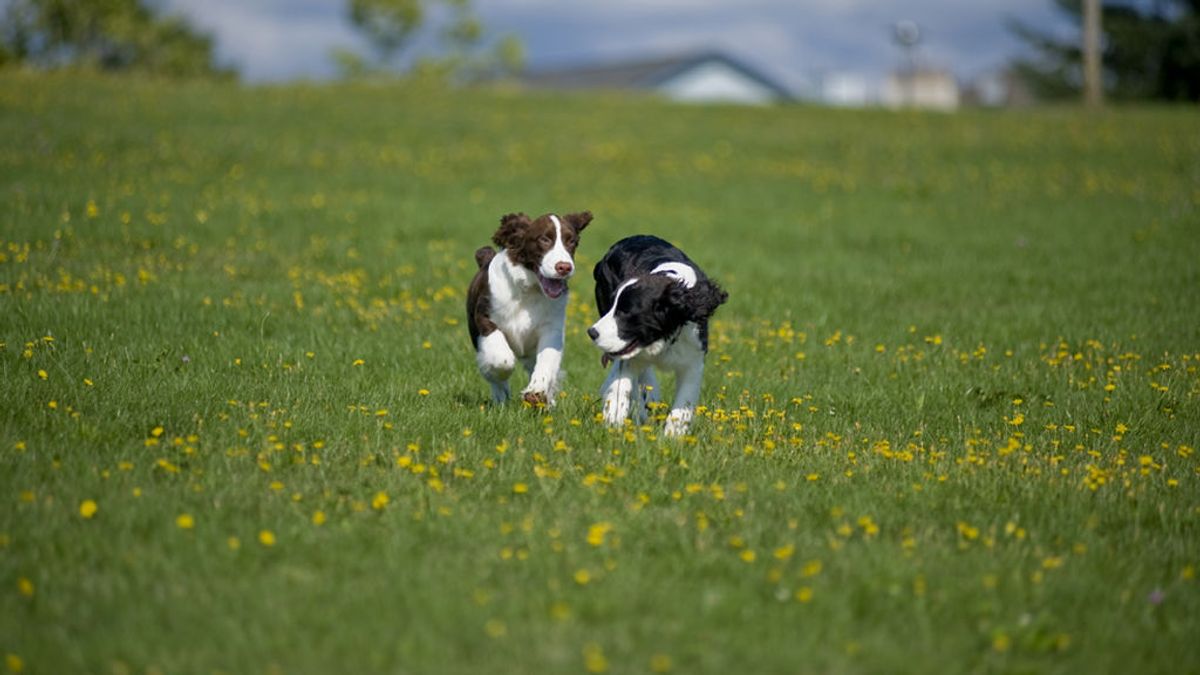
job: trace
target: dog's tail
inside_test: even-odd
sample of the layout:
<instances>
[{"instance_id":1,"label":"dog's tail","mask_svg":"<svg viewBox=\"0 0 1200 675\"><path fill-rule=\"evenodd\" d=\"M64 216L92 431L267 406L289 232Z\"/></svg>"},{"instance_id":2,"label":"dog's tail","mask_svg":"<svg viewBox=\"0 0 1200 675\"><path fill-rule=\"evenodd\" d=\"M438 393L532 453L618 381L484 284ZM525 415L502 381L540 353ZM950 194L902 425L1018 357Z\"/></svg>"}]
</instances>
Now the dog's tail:
<instances>
[{"instance_id":1,"label":"dog's tail","mask_svg":"<svg viewBox=\"0 0 1200 675\"><path fill-rule=\"evenodd\" d=\"M480 269L489 264L496 254L495 250L489 246L478 248L474 255L478 266Z\"/></svg>"}]
</instances>

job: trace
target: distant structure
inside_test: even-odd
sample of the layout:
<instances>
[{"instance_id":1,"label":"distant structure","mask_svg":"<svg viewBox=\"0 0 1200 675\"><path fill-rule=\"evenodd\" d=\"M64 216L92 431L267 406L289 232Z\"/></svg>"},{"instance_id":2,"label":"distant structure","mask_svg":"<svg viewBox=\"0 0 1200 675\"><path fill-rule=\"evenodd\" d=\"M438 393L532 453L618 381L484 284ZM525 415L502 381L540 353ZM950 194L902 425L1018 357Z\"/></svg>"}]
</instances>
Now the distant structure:
<instances>
[{"instance_id":1,"label":"distant structure","mask_svg":"<svg viewBox=\"0 0 1200 675\"><path fill-rule=\"evenodd\" d=\"M821 76L813 94L814 99L827 105L838 107L858 108L877 104L877 85L873 84L869 78L859 73L845 72L831 72Z\"/></svg>"},{"instance_id":2,"label":"distant structure","mask_svg":"<svg viewBox=\"0 0 1200 675\"><path fill-rule=\"evenodd\" d=\"M917 108L948 111L956 110L959 106L960 96L957 80L948 72L923 66L921 62L919 48L923 38L922 32L918 24L910 20L902 20L893 25L892 39L903 51L905 64L887 78L880 93L880 102L887 107L898 108Z\"/></svg>"},{"instance_id":3,"label":"distant structure","mask_svg":"<svg viewBox=\"0 0 1200 675\"><path fill-rule=\"evenodd\" d=\"M893 108L916 108L946 111L956 111L960 103L960 91L956 78L949 72L941 70L918 68L898 71L891 74L884 83L880 96L881 104Z\"/></svg>"},{"instance_id":4,"label":"distant structure","mask_svg":"<svg viewBox=\"0 0 1200 675\"><path fill-rule=\"evenodd\" d=\"M1005 68L983 73L978 76L963 90L962 100L964 105L983 107L1028 107L1037 103L1036 97L1026 82L1017 73Z\"/></svg>"},{"instance_id":5,"label":"distant structure","mask_svg":"<svg viewBox=\"0 0 1200 675\"><path fill-rule=\"evenodd\" d=\"M724 103L763 105L791 100L791 95L787 89L763 73L725 54L718 52L702 52L681 55L561 69L534 71L526 74L520 79L526 86L539 89L636 91L656 94L675 101L698 103Z\"/></svg>"}]
</instances>

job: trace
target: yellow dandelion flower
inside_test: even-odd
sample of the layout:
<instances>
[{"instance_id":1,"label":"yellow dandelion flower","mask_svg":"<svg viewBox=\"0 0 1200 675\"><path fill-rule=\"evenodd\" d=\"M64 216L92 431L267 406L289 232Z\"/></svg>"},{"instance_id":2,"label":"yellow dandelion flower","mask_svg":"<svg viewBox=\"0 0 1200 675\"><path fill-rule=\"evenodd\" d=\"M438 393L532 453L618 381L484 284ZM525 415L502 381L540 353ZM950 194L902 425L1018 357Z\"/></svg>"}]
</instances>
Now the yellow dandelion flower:
<instances>
[{"instance_id":1,"label":"yellow dandelion flower","mask_svg":"<svg viewBox=\"0 0 1200 675\"><path fill-rule=\"evenodd\" d=\"M575 582L580 585L587 585L591 580L591 573L586 569L579 569L574 573L573 578Z\"/></svg>"},{"instance_id":2,"label":"yellow dandelion flower","mask_svg":"<svg viewBox=\"0 0 1200 675\"><path fill-rule=\"evenodd\" d=\"M195 523L194 518L191 514L185 513L178 515L175 521L178 528L188 530L193 529Z\"/></svg>"},{"instance_id":3,"label":"yellow dandelion flower","mask_svg":"<svg viewBox=\"0 0 1200 675\"><path fill-rule=\"evenodd\" d=\"M594 643L590 643L583 648L583 654L585 669L590 673L602 673L608 671L608 662L600 646Z\"/></svg>"},{"instance_id":4,"label":"yellow dandelion flower","mask_svg":"<svg viewBox=\"0 0 1200 675\"><path fill-rule=\"evenodd\" d=\"M227 540L227 545L230 550L236 550L240 549L241 543L239 538L235 536L230 536Z\"/></svg>"},{"instance_id":5,"label":"yellow dandelion flower","mask_svg":"<svg viewBox=\"0 0 1200 675\"><path fill-rule=\"evenodd\" d=\"M493 639L497 639L503 637L507 634L507 627L504 621L496 619L490 619L485 624L484 629L486 634Z\"/></svg>"},{"instance_id":6,"label":"yellow dandelion flower","mask_svg":"<svg viewBox=\"0 0 1200 675\"><path fill-rule=\"evenodd\" d=\"M649 664L650 670L655 673L664 673L668 672L672 669L673 665L671 658L665 654L658 653L651 656Z\"/></svg>"},{"instance_id":7,"label":"yellow dandelion flower","mask_svg":"<svg viewBox=\"0 0 1200 675\"><path fill-rule=\"evenodd\" d=\"M93 499L86 499L80 505L79 512L82 517L86 519L91 519L98 511L98 505Z\"/></svg>"},{"instance_id":8,"label":"yellow dandelion flower","mask_svg":"<svg viewBox=\"0 0 1200 675\"><path fill-rule=\"evenodd\" d=\"M518 482L513 485L512 489L513 493L518 494L524 494L528 492L528 485L522 482Z\"/></svg>"},{"instance_id":9,"label":"yellow dandelion flower","mask_svg":"<svg viewBox=\"0 0 1200 675\"><path fill-rule=\"evenodd\" d=\"M259 532L258 537L260 544L266 547L273 547L276 543L276 537L272 531L263 529Z\"/></svg>"},{"instance_id":10,"label":"yellow dandelion flower","mask_svg":"<svg viewBox=\"0 0 1200 675\"><path fill-rule=\"evenodd\" d=\"M614 527L609 522L599 522L590 526L586 538L587 543L594 547L602 546L605 542L606 536Z\"/></svg>"},{"instance_id":11,"label":"yellow dandelion flower","mask_svg":"<svg viewBox=\"0 0 1200 675\"><path fill-rule=\"evenodd\" d=\"M326 515L323 511L318 510L313 513L311 520L313 525L320 526L324 524L327 520Z\"/></svg>"},{"instance_id":12,"label":"yellow dandelion flower","mask_svg":"<svg viewBox=\"0 0 1200 675\"><path fill-rule=\"evenodd\" d=\"M7 653L5 657L6 668L12 673L21 673L24 669L24 663L22 658L15 654Z\"/></svg>"},{"instance_id":13,"label":"yellow dandelion flower","mask_svg":"<svg viewBox=\"0 0 1200 675\"><path fill-rule=\"evenodd\" d=\"M773 552L775 558L781 560L786 560L791 558L794 553L795 547L791 543L777 548Z\"/></svg>"},{"instance_id":14,"label":"yellow dandelion flower","mask_svg":"<svg viewBox=\"0 0 1200 675\"><path fill-rule=\"evenodd\" d=\"M352 367L359 367L364 365L365 361L364 360L360 358L361 359L355 359L352 363Z\"/></svg>"},{"instance_id":15,"label":"yellow dandelion flower","mask_svg":"<svg viewBox=\"0 0 1200 675\"><path fill-rule=\"evenodd\" d=\"M418 390L418 394L421 396L428 396L431 392L427 389L423 388Z\"/></svg>"},{"instance_id":16,"label":"yellow dandelion flower","mask_svg":"<svg viewBox=\"0 0 1200 675\"><path fill-rule=\"evenodd\" d=\"M37 376L42 380L47 380L48 378L48 374L45 370L41 369L40 368L37 372Z\"/></svg>"},{"instance_id":17,"label":"yellow dandelion flower","mask_svg":"<svg viewBox=\"0 0 1200 675\"><path fill-rule=\"evenodd\" d=\"M797 602L804 604L811 602L813 595L813 589L807 586L803 586L795 591L794 598Z\"/></svg>"},{"instance_id":18,"label":"yellow dandelion flower","mask_svg":"<svg viewBox=\"0 0 1200 675\"><path fill-rule=\"evenodd\" d=\"M25 577L20 577L17 582L18 592L25 597L32 597L35 592L35 587L32 581Z\"/></svg>"},{"instance_id":19,"label":"yellow dandelion flower","mask_svg":"<svg viewBox=\"0 0 1200 675\"><path fill-rule=\"evenodd\" d=\"M997 652L1007 652L1011 646L1011 639L1005 633L998 633L993 637L992 646L993 650Z\"/></svg>"},{"instance_id":20,"label":"yellow dandelion flower","mask_svg":"<svg viewBox=\"0 0 1200 675\"><path fill-rule=\"evenodd\" d=\"M389 497L384 491L380 491L373 497L371 505L373 509L379 511L384 509L390 501Z\"/></svg>"},{"instance_id":21,"label":"yellow dandelion flower","mask_svg":"<svg viewBox=\"0 0 1200 675\"><path fill-rule=\"evenodd\" d=\"M751 563L755 562L756 558L756 554L754 550L750 549L746 549L741 552L739 556L743 561L747 563Z\"/></svg>"}]
</instances>

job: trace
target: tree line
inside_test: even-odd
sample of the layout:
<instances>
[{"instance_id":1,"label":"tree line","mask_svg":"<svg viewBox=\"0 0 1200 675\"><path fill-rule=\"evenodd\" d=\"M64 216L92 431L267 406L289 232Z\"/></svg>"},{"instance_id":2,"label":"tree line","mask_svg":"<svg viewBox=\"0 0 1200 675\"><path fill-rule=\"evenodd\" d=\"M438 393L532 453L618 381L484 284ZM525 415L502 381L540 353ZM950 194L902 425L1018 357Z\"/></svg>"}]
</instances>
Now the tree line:
<instances>
[{"instance_id":1,"label":"tree line","mask_svg":"<svg viewBox=\"0 0 1200 675\"><path fill-rule=\"evenodd\" d=\"M106 71L126 71L173 77L236 77L235 67L217 61L213 36L189 24L182 16L164 14L146 0L0 0L0 66L21 65L40 69L79 68ZM346 77L397 71L403 57L405 66L455 77L480 77L517 70L523 59L522 44L513 36L490 41L469 0L345 0L345 14L371 47L368 55L341 49L332 55ZM423 30L435 30L432 54L410 54L415 38Z\"/></svg>"}]
</instances>

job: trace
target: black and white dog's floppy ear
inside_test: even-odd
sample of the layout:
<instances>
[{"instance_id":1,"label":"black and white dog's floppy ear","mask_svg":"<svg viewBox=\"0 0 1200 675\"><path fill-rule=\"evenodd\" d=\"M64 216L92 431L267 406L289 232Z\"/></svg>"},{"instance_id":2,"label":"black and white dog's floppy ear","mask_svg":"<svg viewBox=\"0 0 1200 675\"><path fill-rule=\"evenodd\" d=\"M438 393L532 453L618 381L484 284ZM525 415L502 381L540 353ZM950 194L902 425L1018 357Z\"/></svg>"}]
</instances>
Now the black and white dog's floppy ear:
<instances>
[{"instance_id":1,"label":"black and white dog's floppy ear","mask_svg":"<svg viewBox=\"0 0 1200 675\"><path fill-rule=\"evenodd\" d=\"M715 283L707 279L702 279L689 288L682 282L672 283L669 293L671 302L682 308L690 321L700 321L705 320L712 316L716 309L728 300L728 293L722 289Z\"/></svg>"},{"instance_id":2,"label":"black and white dog's floppy ear","mask_svg":"<svg viewBox=\"0 0 1200 675\"><path fill-rule=\"evenodd\" d=\"M529 217L523 213L514 213L505 215L501 219L501 225L494 234L492 240L496 245L502 248L511 248L510 244L531 224Z\"/></svg>"},{"instance_id":3,"label":"black and white dog's floppy ear","mask_svg":"<svg viewBox=\"0 0 1200 675\"><path fill-rule=\"evenodd\" d=\"M563 219L574 227L576 233L580 232L592 221L593 217L590 211L584 211L565 215Z\"/></svg>"}]
</instances>

